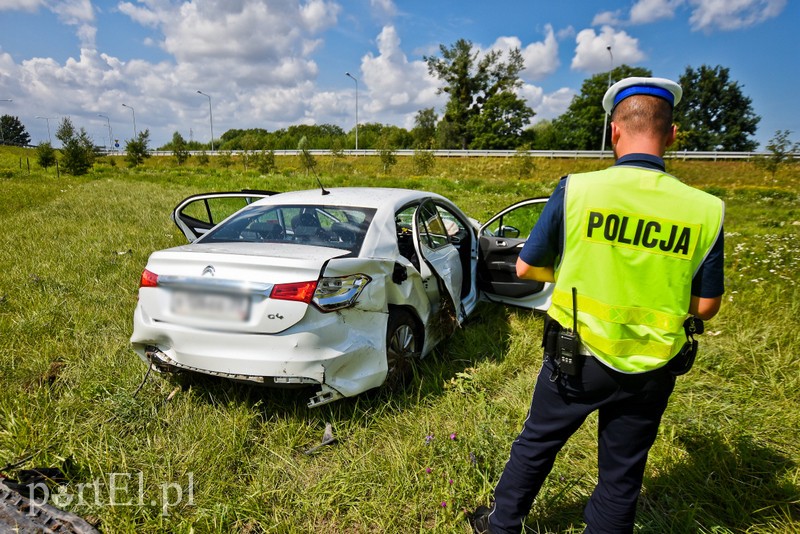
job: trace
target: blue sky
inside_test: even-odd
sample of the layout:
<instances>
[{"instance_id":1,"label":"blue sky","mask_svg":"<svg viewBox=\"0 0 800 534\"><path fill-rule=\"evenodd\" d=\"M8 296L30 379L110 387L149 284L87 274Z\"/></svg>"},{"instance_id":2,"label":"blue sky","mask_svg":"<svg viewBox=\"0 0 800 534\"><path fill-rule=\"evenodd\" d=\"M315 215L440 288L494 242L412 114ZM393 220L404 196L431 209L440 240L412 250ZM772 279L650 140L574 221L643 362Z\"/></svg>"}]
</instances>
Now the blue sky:
<instances>
[{"instance_id":1,"label":"blue sky","mask_svg":"<svg viewBox=\"0 0 800 534\"><path fill-rule=\"evenodd\" d=\"M99 145L109 143L108 125L119 142L132 137L134 116L137 130L150 129L152 147L164 144L177 130L186 138L207 142L211 137L207 98L196 91L210 94L215 138L231 128L279 128L301 123L333 123L348 131L354 126L356 84L345 72L358 79L358 121L389 123L411 128L416 111L432 106L440 113L446 97L436 94L439 82L429 76L423 58L464 37L481 50L520 48L527 63L520 92L536 113L534 121L554 118L565 110L585 78L623 63L650 69L654 75L677 79L687 67L724 66L752 101L754 112L762 118L756 138L763 146L779 130L791 130L793 140L800 140L800 61L799 2L760 0L499 1L337 0L160 0L102 1L80 0L0 0L0 101L0 114L18 115L36 143L52 136L61 117L69 116L77 127L84 127Z\"/></svg>"}]
</instances>

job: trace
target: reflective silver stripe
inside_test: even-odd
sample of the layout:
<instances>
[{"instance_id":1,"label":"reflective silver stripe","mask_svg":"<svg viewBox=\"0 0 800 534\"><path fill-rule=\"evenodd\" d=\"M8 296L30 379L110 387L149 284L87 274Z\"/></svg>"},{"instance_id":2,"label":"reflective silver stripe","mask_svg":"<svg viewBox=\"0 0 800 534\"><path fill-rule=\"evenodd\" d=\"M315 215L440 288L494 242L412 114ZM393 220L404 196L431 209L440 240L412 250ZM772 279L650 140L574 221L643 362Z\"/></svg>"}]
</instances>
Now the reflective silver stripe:
<instances>
[{"instance_id":1,"label":"reflective silver stripe","mask_svg":"<svg viewBox=\"0 0 800 534\"><path fill-rule=\"evenodd\" d=\"M190 277L186 277L167 275L160 275L158 278L158 286L181 289L218 292L246 294L247 295L258 294L269 296L274 284L221 279Z\"/></svg>"}]
</instances>

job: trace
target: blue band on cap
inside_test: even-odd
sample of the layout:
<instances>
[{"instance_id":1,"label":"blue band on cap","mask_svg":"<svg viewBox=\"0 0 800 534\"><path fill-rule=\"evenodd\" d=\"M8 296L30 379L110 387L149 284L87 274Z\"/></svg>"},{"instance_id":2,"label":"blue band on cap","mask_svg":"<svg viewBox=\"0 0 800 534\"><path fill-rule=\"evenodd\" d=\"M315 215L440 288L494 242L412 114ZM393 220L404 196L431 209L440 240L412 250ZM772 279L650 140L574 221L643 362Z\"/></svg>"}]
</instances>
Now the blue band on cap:
<instances>
[{"instance_id":1,"label":"blue band on cap","mask_svg":"<svg viewBox=\"0 0 800 534\"><path fill-rule=\"evenodd\" d=\"M647 95L659 97L668 101L672 107L674 104L674 95L669 91L660 87L640 85L635 85L624 89L617 94L614 100L614 107L621 101L629 96L638 95Z\"/></svg>"}]
</instances>

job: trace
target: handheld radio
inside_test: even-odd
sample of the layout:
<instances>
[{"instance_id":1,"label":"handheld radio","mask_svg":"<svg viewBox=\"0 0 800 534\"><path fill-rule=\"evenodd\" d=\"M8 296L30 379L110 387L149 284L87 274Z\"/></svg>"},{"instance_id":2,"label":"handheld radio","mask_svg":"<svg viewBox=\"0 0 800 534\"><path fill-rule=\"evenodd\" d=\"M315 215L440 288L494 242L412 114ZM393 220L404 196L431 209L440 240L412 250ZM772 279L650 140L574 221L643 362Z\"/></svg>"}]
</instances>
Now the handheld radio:
<instances>
[{"instance_id":1,"label":"handheld radio","mask_svg":"<svg viewBox=\"0 0 800 534\"><path fill-rule=\"evenodd\" d=\"M577 376L583 366L585 356L579 352L580 342L577 330L577 290L574 286L572 289L573 313L573 326L572 330L563 330L559 333L557 343L557 349L558 365L560 370L564 375L571 376Z\"/></svg>"}]
</instances>

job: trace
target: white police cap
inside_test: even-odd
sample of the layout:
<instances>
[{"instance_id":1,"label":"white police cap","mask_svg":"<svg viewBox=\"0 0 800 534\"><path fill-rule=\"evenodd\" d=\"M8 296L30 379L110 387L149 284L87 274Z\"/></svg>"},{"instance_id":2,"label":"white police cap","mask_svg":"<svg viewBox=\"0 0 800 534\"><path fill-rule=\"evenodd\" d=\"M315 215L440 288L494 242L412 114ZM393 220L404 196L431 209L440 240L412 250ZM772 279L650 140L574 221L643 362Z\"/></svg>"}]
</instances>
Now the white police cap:
<instances>
[{"instance_id":1,"label":"white police cap","mask_svg":"<svg viewBox=\"0 0 800 534\"><path fill-rule=\"evenodd\" d=\"M603 107L606 112L610 114L616 105L627 97L635 95L647 95L659 97L668 101L673 107L678 104L682 96L682 89L678 84L671 80L663 78L649 77L630 77L619 81L610 87L605 94L603 101Z\"/></svg>"}]
</instances>

